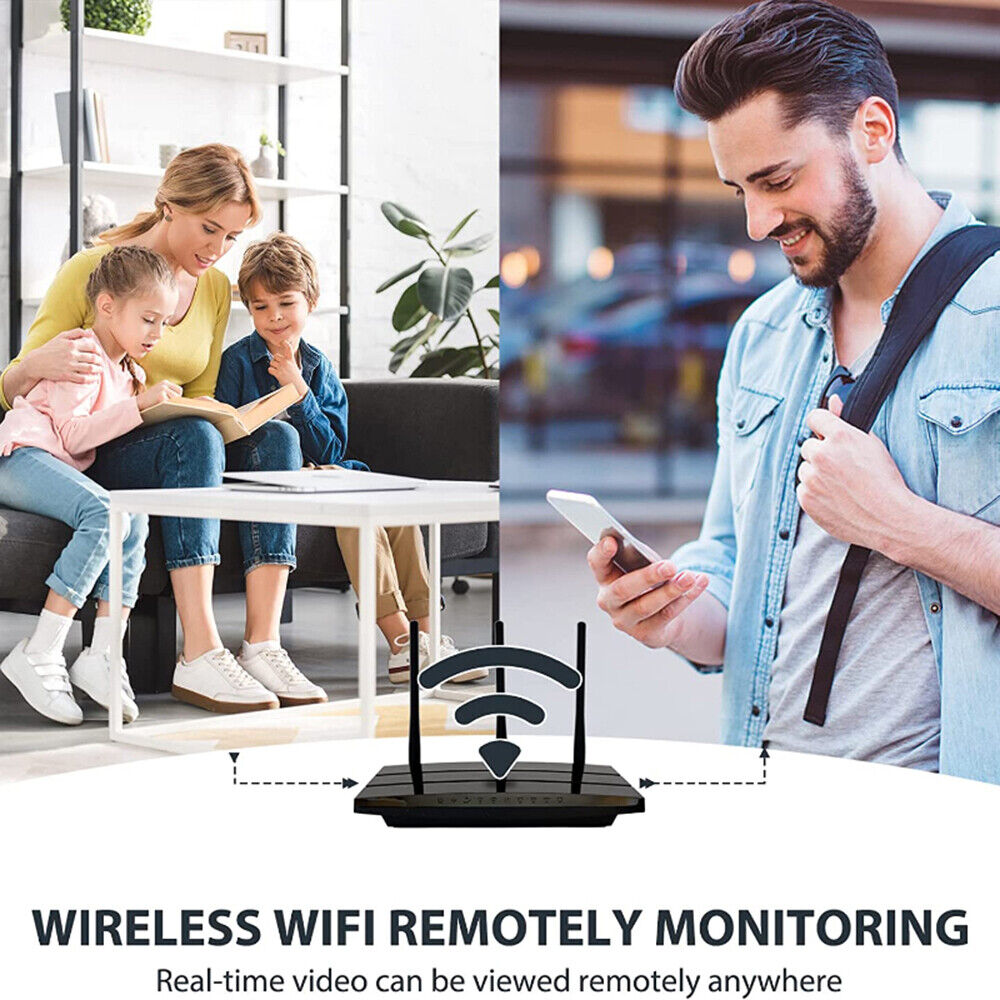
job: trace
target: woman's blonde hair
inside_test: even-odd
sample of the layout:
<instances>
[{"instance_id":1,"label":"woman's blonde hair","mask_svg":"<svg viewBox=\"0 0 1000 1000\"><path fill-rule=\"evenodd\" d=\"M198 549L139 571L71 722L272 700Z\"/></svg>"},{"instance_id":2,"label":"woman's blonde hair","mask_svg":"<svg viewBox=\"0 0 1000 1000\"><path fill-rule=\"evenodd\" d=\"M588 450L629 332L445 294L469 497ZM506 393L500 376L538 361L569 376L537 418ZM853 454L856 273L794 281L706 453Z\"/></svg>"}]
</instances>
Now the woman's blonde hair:
<instances>
[{"instance_id":1,"label":"woman's blonde hair","mask_svg":"<svg viewBox=\"0 0 1000 1000\"><path fill-rule=\"evenodd\" d=\"M116 299L127 299L136 295L150 292L158 285L174 290L177 286L175 275L163 257L155 251L137 246L118 246L103 255L89 277L86 287L86 295L96 312L96 299L104 291ZM126 355L124 363L133 378L133 392L137 394L142 387L131 358Z\"/></svg>"},{"instance_id":2,"label":"woman's blonde hair","mask_svg":"<svg viewBox=\"0 0 1000 1000\"><path fill-rule=\"evenodd\" d=\"M138 214L132 221L100 233L95 243L121 243L142 235L164 218L166 204L170 203L187 212L204 215L231 201L249 206L251 213L249 224L254 226L261 218L261 209L251 172L239 151L225 144L213 143L184 150L171 160L165 171L155 198L153 211Z\"/></svg>"}]
</instances>

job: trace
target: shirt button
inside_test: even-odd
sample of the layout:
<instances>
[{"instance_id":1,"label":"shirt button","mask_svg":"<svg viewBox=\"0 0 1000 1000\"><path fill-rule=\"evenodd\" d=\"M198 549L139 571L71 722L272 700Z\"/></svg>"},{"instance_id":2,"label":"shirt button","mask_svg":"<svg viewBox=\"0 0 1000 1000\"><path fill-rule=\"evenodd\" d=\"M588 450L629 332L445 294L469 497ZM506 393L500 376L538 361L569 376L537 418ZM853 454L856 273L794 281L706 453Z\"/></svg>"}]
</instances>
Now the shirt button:
<instances>
[{"instance_id":1,"label":"shirt button","mask_svg":"<svg viewBox=\"0 0 1000 1000\"><path fill-rule=\"evenodd\" d=\"M955 428L959 428L963 425L963 421L961 417L956 415L951 418L951 426Z\"/></svg>"},{"instance_id":2,"label":"shirt button","mask_svg":"<svg viewBox=\"0 0 1000 1000\"><path fill-rule=\"evenodd\" d=\"M825 352L822 356L822 361L825 363L829 361L829 354Z\"/></svg>"},{"instance_id":3,"label":"shirt button","mask_svg":"<svg viewBox=\"0 0 1000 1000\"><path fill-rule=\"evenodd\" d=\"M782 540L787 540L790 536L790 532L786 529L779 530L779 538Z\"/></svg>"},{"instance_id":4,"label":"shirt button","mask_svg":"<svg viewBox=\"0 0 1000 1000\"><path fill-rule=\"evenodd\" d=\"M736 422L736 427L739 428L743 428L745 425L746 421L742 419L741 419Z\"/></svg>"},{"instance_id":5,"label":"shirt button","mask_svg":"<svg viewBox=\"0 0 1000 1000\"><path fill-rule=\"evenodd\" d=\"M769 617L765 618L765 624L768 628L772 627L774 623L773 618Z\"/></svg>"},{"instance_id":6,"label":"shirt button","mask_svg":"<svg viewBox=\"0 0 1000 1000\"><path fill-rule=\"evenodd\" d=\"M759 705L753 705L751 710L751 714L755 717L759 716L761 711Z\"/></svg>"},{"instance_id":7,"label":"shirt button","mask_svg":"<svg viewBox=\"0 0 1000 1000\"><path fill-rule=\"evenodd\" d=\"M941 609L939 604L935 602L930 604L929 609L931 613L935 614L939 613Z\"/></svg>"}]
</instances>

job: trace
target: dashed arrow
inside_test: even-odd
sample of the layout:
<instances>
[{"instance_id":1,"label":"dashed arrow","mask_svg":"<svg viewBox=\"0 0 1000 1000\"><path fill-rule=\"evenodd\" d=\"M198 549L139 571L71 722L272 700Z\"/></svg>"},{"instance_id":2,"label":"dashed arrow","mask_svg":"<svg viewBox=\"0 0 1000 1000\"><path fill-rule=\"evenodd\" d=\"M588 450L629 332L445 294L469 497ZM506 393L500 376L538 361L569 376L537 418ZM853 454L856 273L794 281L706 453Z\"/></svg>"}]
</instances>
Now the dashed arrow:
<instances>
[{"instance_id":1,"label":"dashed arrow","mask_svg":"<svg viewBox=\"0 0 1000 1000\"><path fill-rule=\"evenodd\" d=\"M304 780L247 780L238 778L237 769L238 752L230 752L229 755L233 763L233 786L306 786L323 787L338 786L346 789L354 787L359 783L353 779L346 777L338 781Z\"/></svg>"},{"instance_id":2,"label":"dashed arrow","mask_svg":"<svg viewBox=\"0 0 1000 1000\"><path fill-rule=\"evenodd\" d=\"M765 745L761 751L759 758L762 763L762 774L760 780L673 780L657 781L647 778L640 778L639 783L640 790L655 786L763 786L767 784L767 762L770 756Z\"/></svg>"}]
</instances>

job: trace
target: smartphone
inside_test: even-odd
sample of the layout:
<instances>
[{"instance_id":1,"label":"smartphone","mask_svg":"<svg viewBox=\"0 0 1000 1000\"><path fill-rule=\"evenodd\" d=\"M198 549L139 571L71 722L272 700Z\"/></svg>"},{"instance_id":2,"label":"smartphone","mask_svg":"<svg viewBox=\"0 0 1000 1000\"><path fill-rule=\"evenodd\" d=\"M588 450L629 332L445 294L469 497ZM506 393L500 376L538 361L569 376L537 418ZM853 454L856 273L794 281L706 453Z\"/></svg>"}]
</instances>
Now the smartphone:
<instances>
[{"instance_id":1,"label":"smartphone","mask_svg":"<svg viewBox=\"0 0 1000 1000\"><path fill-rule=\"evenodd\" d=\"M660 561L661 557L650 547L635 537L622 525L591 495L552 489L547 492L546 499L562 516L572 524L593 544L608 536L615 538L618 543L618 549L612 563L624 573L633 572Z\"/></svg>"}]
</instances>

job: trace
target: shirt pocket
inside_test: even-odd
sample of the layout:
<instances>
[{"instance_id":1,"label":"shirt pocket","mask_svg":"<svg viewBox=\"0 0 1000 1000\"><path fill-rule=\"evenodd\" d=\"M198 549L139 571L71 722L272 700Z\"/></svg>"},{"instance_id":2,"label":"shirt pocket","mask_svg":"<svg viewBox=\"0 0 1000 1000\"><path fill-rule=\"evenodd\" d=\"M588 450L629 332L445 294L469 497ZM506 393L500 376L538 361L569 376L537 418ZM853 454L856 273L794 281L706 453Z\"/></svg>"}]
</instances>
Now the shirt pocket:
<instances>
[{"instance_id":1,"label":"shirt pocket","mask_svg":"<svg viewBox=\"0 0 1000 1000\"><path fill-rule=\"evenodd\" d=\"M765 444L775 423L774 414L784 398L769 392L741 386L735 395L730 413L732 437L730 470L731 480L731 492L734 510L741 508L755 485Z\"/></svg>"},{"instance_id":2,"label":"shirt pocket","mask_svg":"<svg viewBox=\"0 0 1000 1000\"><path fill-rule=\"evenodd\" d=\"M1000 383L985 380L979 383L937 386L921 395L918 405L919 414L925 423L937 464L937 481L938 503L947 508L1000 524L1000 391Z\"/></svg>"}]
</instances>

